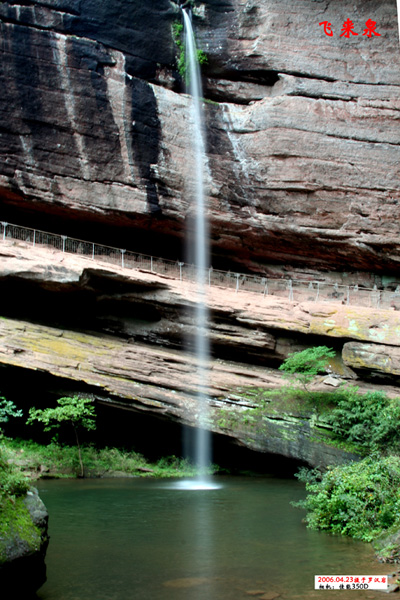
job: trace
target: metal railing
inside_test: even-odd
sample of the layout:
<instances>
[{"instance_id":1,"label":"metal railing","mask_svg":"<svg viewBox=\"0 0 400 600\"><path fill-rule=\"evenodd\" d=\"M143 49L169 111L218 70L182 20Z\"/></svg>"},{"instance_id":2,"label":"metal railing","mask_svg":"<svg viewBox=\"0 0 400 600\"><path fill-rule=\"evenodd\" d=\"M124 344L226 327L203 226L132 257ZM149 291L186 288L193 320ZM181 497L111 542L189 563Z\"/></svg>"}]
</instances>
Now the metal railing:
<instances>
[{"instance_id":1,"label":"metal railing","mask_svg":"<svg viewBox=\"0 0 400 600\"><path fill-rule=\"evenodd\" d=\"M320 281L308 281L284 278L274 278L217 270L211 267L204 272L203 276L206 284L232 290L236 293L243 291L271 296L284 297L292 301L317 301L376 308L400 310L400 282L394 290L377 289L377 286L367 288L356 285L345 285ZM148 271L184 281L193 282L197 280L198 272L194 265L141 254L122 249L102 245L65 236L19 226L1 220L0 225L0 241L15 240L42 247L51 248L60 252L78 255L98 261L119 266L123 268Z\"/></svg>"}]
</instances>

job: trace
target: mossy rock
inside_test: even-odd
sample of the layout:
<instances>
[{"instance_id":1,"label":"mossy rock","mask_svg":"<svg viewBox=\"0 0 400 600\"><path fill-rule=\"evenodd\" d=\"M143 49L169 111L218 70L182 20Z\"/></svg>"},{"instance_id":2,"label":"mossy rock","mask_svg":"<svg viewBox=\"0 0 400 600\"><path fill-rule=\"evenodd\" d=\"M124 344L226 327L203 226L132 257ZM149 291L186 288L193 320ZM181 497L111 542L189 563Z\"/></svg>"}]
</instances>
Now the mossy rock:
<instances>
[{"instance_id":1,"label":"mossy rock","mask_svg":"<svg viewBox=\"0 0 400 600\"><path fill-rule=\"evenodd\" d=\"M36 489L30 489L24 497L9 497L2 499L0 506L1 515L0 524L0 576L2 593L6 593L5 598L20 597L22 593L27 597L41 587L46 580L46 567L44 561L48 543L47 529L48 515L46 508L39 497Z\"/></svg>"}]
</instances>

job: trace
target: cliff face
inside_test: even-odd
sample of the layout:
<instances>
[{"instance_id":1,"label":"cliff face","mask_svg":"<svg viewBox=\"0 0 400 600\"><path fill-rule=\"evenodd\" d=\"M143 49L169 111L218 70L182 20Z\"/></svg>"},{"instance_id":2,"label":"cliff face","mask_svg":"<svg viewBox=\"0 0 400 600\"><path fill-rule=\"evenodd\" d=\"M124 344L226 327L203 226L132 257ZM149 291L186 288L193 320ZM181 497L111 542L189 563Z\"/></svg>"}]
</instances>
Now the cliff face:
<instances>
[{"instance_id":1,"label":"cliff face","mask_svg":"<svg viewBox=\"0 0 400 600\"><path fill-rule=\"evenodd\" d=\"M240 1L211 0L197 6L195 24L199 46L205 50L210 61L205 70L205 97L215 102L205 104L208 147L207 170L214 262L234 260L251 269L262 270L274 262L336 270L395 271L398 265L397 226L400 199L398 138L400 67L395 1L342 3L309 0L284 4L278 0ZM44 223L72 228L77 220L88 224L104 223L118 231L129 226L136 234L130 245L143 246L143 231L148 232L146 249L162 255L161 233L177 254L190 210L190 147L189 98L181 94L171 27L181 17L176 4L163 0L148 8L140 2L64 0L60 2L1 3L3 57L1 66L3 159L0 165L1 200L10 215L23 214L28 222L33 211L40 211ZM345 18L352 19L357 36L339 36ZM379 36L362 36L367 19L374 19ZM319 23L331 21L333 36L326 35Z\"/></svg>"},{"instance_id":2,"label":"cliff face","mask_svg":"<svg viewBox=\"0 0 400 600\"><path fill-rule=\"evenodd\" d=\"M400 178L399 173L400 57L395 0L343 2L312 0L210 0L194 5L194 23L198 45L207 53L208 63L203 69L207 147L205 174L211 226L213 266L323 280L326 274L337 281L396 288L399 258ZM183 239L192 213L190 97L184 94L176 65L177 49L172 36L172 24L180 21L180 7L167 0L146 4L138 0L23 0L1 3L0 122L0 195L1 219L173 259L183 258ZM3 325L0 353L3 366L43 371L74 382L101 387L104 401L136 398L134 410L148 410L193 425L196 419L187 412L192 394L182 352L184 338L191 338L194 326L184 309L195 300L151 273L145 282L121 280L97 267L52 267L47 257L32 257L32 247L4 248L0 276L4 316L18 319L15 349L8 344L14 325ZM281 383L274 369L291 350L322 342L338 348L341 375L379 374L392 394L400 373L393 347L399 345L396 312L267 300L262 306L253 294L237 305L220 298L211 299L213 359L225 362L222 371L215 365L212 398L230 405L247 381L267 388ZM301 458L312 464L328 462L329 449L316 456L301 423L297 442L276 431L261 440L245 433L228 432L252 447ZM97 343L89 337L77 354L85 358L60 368L70 348L50 343L54 354L41 351L50 340L79 329L99 337L106 343L93 367L86 369ZM40 312L29 310L20 298L28 292L39 300ZM148 371L162 373L144 382L139 357L147 357ZM173 364L183 369L182 391L175 390ZM133 391L117 368L117 355L124 357L123 373L139 387ZM345 19L351 19L358 35L340 36ZM377 35L363 35L368 18L375 22ZM326 35L321 24L330 22L333 35ZM109 342L114 362L104 362ZM217 413L212 428L220 432ZM266 367L272 369L267 382L263 373ZM140 344L134 356L130 355L133 344ZM286 426L296 418L288 412ZM96 379L100 368L106 380Z\"/></svg>"}]
</instances>

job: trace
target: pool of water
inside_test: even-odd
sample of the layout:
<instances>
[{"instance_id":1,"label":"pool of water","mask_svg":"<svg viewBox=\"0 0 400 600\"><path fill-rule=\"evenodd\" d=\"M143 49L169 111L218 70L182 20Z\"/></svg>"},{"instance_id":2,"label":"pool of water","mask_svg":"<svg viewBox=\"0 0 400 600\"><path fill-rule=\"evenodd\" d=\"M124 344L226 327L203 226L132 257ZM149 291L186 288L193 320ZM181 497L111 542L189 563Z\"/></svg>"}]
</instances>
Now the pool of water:
<instances>
[{"instance_id":1,"label":"pool of water","mask_svg":"<svg viewBox=\"0 0 400 600\"><path fill-rule=\"evenodd\" d=\"M49 531L51 538L47 556L47 582L37 594L41 600L230 600L279 596L280 600L324 597L328 594L340 595L341 600L364 598L382 598L382 592L314 591L314 575L341 574L380 574L390 572L390 567L375 562L371 546L346 539L308 530L302 522L303 511L292 507L289 501L304 498L304 486L296 481L271 477L217 477L215 489L191 489L184 485L175 486L170 480L130 479L42 481L38 483L39 492L50 513Z\"/></svg>"}]
</instances>

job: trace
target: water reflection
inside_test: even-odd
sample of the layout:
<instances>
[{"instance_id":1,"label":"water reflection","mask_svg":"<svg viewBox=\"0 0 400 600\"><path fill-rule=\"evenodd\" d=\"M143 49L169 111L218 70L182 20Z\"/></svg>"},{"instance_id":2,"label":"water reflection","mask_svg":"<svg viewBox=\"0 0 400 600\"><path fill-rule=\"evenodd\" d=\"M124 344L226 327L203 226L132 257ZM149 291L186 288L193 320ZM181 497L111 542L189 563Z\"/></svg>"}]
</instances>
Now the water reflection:
<instances>
[{"instance_id":1,"label":"water reflection","mask_svg":"<svg viewBox=\"0 0 400 600\"><path fill-rule=\"evenodd\" d=\"M51 540L48 553L48 581L37 595L42 600L196 600L244 600L257 591L256 598L279 596L280 600L292 600L321 597L322 591L314 591L314 574L380 574L391 571L374 561L371 548L364 544L307 530L301 520L302 512L291 507L290 500L300 499L304 494L303 486L296 481L271 478L217 478L220 488L211 490L193 490L166 482L153 480L52 481L39 483L40 493L50 512L50 530ZM381 592L340 591L341 600L368 598L381 598Z\"/></svg>"}]
</instances>

